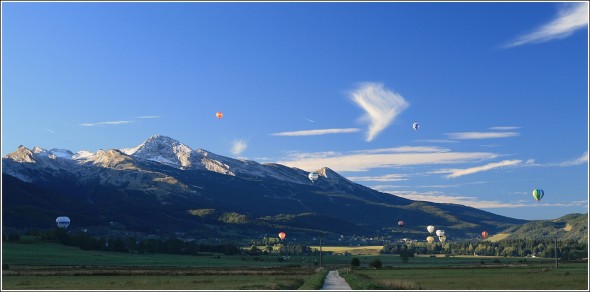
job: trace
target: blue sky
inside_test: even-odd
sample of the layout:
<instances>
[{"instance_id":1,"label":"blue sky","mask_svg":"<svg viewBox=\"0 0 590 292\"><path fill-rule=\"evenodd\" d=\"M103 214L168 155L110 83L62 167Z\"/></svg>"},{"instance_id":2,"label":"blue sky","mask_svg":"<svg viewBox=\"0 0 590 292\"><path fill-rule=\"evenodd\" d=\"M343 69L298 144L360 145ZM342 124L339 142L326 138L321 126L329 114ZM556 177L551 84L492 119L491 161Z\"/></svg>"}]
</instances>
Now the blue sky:
<instances>
[{"instance_id":1,"label":"blue sky","mask_svg":"<svg viewBox=\"0 0 590 292\"><path fill-rule=\"evenodd\" d=\"M509 217L525 219L552 219L572 212L588 213L588 3L525 2L293 3L114 2L110 3L2 2L2 156L21 146L93 151L137 146L154 134L168 135L194 149L201 148L217 154L262 162L276 162L310 171L326 166L360 184L410 199L464 204ZM531 193L536 187L545 190L545 197L537 203ZM218 110L225 114L221 121L214 116ZM417 132L411 127L415 121L421 125Z\"/></svg>"}]
</instances>

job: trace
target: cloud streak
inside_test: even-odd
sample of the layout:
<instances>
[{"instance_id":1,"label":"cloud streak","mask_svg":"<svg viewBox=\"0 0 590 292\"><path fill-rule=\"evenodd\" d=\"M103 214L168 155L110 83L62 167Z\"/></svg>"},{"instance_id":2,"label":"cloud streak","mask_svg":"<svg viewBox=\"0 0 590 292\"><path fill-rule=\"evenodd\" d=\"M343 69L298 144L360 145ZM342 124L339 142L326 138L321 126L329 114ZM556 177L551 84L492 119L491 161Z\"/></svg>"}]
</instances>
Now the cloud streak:
<instances>
[{"instance_id":1,"label":"cloud streak","mask_svg":"<svg viewBox=\"0 0 590 292\"><path fill-rule=\"evenodd\" d=\"M407 175L401 174L386 174L388 175L376 176L366 176L348 177L346 178L352 181L369 181L380 182L399 181L403 181L407 180Z\"/></svg>"},{"instance_id":2,"label":"cloud streak","mask_svg":"<svg viewBox=\"0 0 590 292\"><path fill-rule=\"evenodd\" d=\"M519 136L520 134L516 132L460 132L456 133L448 133L444 134L446 135L451 139L465 140L470 139L481 139L502 138L506 138L510 137Z\"/></svg>"},{"instance_id":3,"label":"cloud streak","mask_svg":"<svg viewBox=\"0 0 590 292\"><path fill-rule=\"evenodd\" d=\"M507 45L503 48L509 48L523 45L531 43L540 43L555 39L561 39L569 36L576 30L584 28L588 26L588 2L583 3L570 3L563 5L554 18L548 23L541 26L531 33L521 36Z\"/></svg>"},{"instance_id":4,"label":"cloud streak","mask_svg":"<svg viewBox=\"0 0 590 292\"><path fill-rule=\"evenodd\" d=\"M118 125L132 123L132 121L124 120L120 121L110 121L91 123L85 123L79 124L82 126L91 127L105 125Z\"/></svg>"},{"instance_id":5,"label":"cloud streak","mask_svg":"<svg viewBox=\"0 0 590 292\"><path fill-rule=\"evenodd\" d=\"M453 152L449 151L443 152L436 151L426 152L416 152L392 153L386 149L381 152L374 152L371 150L366 153L351 153L345 154L329 152L315 153L299 153L290 159L286 159L277 163L293 167L297 167L305 170L316 169L323 167L329 167L338 172L351 171L366 171L370 169L401 166L420 165L447 164L462 163L493 159L497 157L497 154L484 152Z\"/></svg>"},{"instance_id":6,"label":"cloud streak","mask_svg":"<svg viewBox=\"0 0 590 292\"><path fill-rule=\"evenodd\" d=\"M375 138L386 128L392 123L395 118L409 106L409 103L399 94L385 88L383 84L377 83L362 83L356 90L351 93L351 99L367 113L361 117L361 121L365 121L369 123L366 141L369 142Z\"/></svg>"},{"instance_id":7,"label":"cloud streak","mask_svg":"<svg viewBox=\"0 0 590 292\"><path fill-rule=\"evenodd\" d=\"M536 207L574 207L587 206L588 200L556 203L544 203L540 204L535 202L531 203L522 200L514 202L488 201L482 200L476 197L462 196L451 196L443 194L440 192L428 192L422 193L402 191L385 191L387 193L408 199L421 201L425 201L437 203L444 203L457 204L482 209L507 208Z\"/></svg>"},{"instance_id":8,"label":"cloud streak","mask_svg":"<svg viewBox=\"0 0 590 292\"><path fill-rule=\"evenodd\" d=\"M55 134L55 131L45 128L44 129L44 130L52 134Z\"/></svg>"},{"instance_id":9,"label":"cloud streak","mask_svg":"<svg viewBox=\"0 0 590 292\"><path fill-rule=\"evenodd\" d=\"M151 119L160 118L160 116L140 116L136 118L140 119Z\"/></svg>"},{"instance_id":10,"label":"cloud streak","mask_svg":"<svg viewBox=\"0 0 590 292\"><path fill-rule=\"evenodd\" d=\"M464 169L453 169L443 170L432 172L435 173L451 173L445 177L450 178L454 178L467 175L490 170L497 168L517 165L521 163L521 160L504 160L504 161L492 163L480 166Z\"/></svg>"},{"instance_id":11,"label":"cloud streak","mask_svg":"<svg viewBox=\"0 0 590 292\"><path fill-rule=\"evenodd\" d=\"M349 133L353 133L361 131L361 129L355 128L344 128L340 129L328 129L306 130L299 131L283 132L273 133L270 135L279 136L310 136L319 135L334 134Z\"/></svg>"},{"instance_id":12,"label":"cloud streak","mask_svg":"<svg viewBox=\"0 0 590 292\"><path fill-rule=\"evenodd\" d=\"M588 151L587 151L578 158L570 161L566 161L559 164L559 166L563 166L565 167L570 166L574 166L588 163L588 159L589 155L588 156Z\"/></svg>"}]
</instances>

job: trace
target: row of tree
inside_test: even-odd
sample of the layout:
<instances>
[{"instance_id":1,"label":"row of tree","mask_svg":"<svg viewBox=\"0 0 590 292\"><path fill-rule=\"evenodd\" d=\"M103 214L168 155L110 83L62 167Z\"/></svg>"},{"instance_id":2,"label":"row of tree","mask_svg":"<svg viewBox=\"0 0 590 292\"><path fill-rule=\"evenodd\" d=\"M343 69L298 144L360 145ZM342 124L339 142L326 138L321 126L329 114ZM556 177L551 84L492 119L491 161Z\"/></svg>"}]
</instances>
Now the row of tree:
<instances>
[{"instance_id":1,"label":"row of tree","mask_svg":"<svg viewBox=\"0 0 590 292\"><path fill-rule=\"evenodd\" d=\"M460 255L502 256L523 257L529 256L544 257L555 257L555 242L551 239L526 239L520 240L502 240L497 242L479 241L445 242L446 243L437 242L433 243L417 242L406 244L401 243L395 244L386 244L381 251L382 254L401 254L407 251L411 254L437 254ZM563 259L572 260L586 258L588 257L588 243L571 240L558 240L557 245L557 256Z\"/></svg>"},{"instance_id":2,"label":"row of tree","mask_svg":"<svg viewBox=\"0 0 590 292\"><path fill-rule=\"evenodd\" d=\"M196 255L202 252L223 253L227 255L240 254L241 250L237 244L229 242L224 244L204 244L193 241L184 241L177 238L159 239L155 238L137 239L135 237L97 238L82 232L73 234L68 234L67 230L58 229L57 230L41 234L41 239L50 241L57 240L64 245L77 246L85 250L96 250L143 254L150 253L159 253L182 254Z\"/></svg>"}]
</instances>

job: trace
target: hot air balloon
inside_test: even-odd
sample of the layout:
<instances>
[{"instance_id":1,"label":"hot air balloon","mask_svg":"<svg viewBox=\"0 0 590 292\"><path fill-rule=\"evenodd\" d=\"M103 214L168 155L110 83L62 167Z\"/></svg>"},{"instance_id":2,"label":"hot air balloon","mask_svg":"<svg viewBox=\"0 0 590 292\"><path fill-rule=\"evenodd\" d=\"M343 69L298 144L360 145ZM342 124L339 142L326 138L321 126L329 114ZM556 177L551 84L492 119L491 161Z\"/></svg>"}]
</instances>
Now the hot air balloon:
<instances>
[{"instance_id":1,"label":"hot air balloon","mask_svg":"<svg viewBox=\"0 0 590 292\"><path fill-rule=\"evenodd\" d=\"M442 235L446 235L445 234L444 230L436 230L436 235L439 237L444 236Z\"/></svg>"},{"instance_id":2,"label":"hot air balloon","mask_svg":"<svg viewBox=\"0 0 590 292\"><path fill-rule=\"evenodd\" d=\"M532 194L534 198L538 201L540 201L544 195L544 191L541 189L536 189L534 190L533 190Z\"/></svg>"},{"instance_id":3,"label":"hot air balloon","mask_svg":"<svg viewBox=\"0 0 590 292\"><path fill-rule=\"evenodd\" d=\"M429 244L430 242L430 244L434 242L434 238L432 236L428 236L426 239Z\"/></svg>"},{"instance_id":4,"label":"hot air balloon","mask_svg":"<svg viewBox=\"0 0 590 292\"><path fill-rule=\"evenodd\" d=\"M310 172L308 176L309 179L313 182L314 182L318 179L319 175L319 173L315 172Z\"/></svg>"},{"instance_id":5,"label":"hot air balloon","mask_svg":"<svg viewBox=\"0 0 590 292\"><path fill-rule=\"evenodd\" d=\"M439 237L439 241L443 243L446 241L446 236L444 235Z\"/></svg>"},{"instance_id":6,"label":"hot air balloon","mask_svg":"<svg viewBox=\"0 0 590 292\"><path fill-rule=\"evenodd\" d=\"M487 231L483 231L481 234L484 239L487 239L488 235L489 235Z\"/></svg>"},{"instance_id":7,"label":"hot air balloon","mask_svg":"<svg viewBox=\"0 0 590 292\"><path fill-rule=\"evenodd\" d=\"M413 129L417 131L420 126L418 123L413 123Z\"/></svg>"},{"instance_id":8,"label":"hot air balloon","mask_svg":"<svg viewBox=\"0 0 590 292\"><path fill-rule=\"evenodd\" d=\"M69 226L70 222L70 218L65 216L61 216L56 218L56 223L58 228L66 229Z\"/></svg>"},{"instance_id":9,"label":"hot air balloon","mask_svg":"<svg viewBox=\"0 0 590 292\"><path fill-rule=\"evenodd\" d=\"M223 113L221 112L217 112L216 115L217 118L220 119L223 117Z\"/></svg>"},{"instance_id":10,"label":"hot air balloon","mask_svg":"<svg viewBox=\"0 0 590 292\"><path fill-rule=\"evenodd\" d=\"M281 240L284 240L285 236L286 238L286 233L284 232L280 232L278 235Z\"/></svg>"},{"instance_id":11,"label":"hot air balloon","mask_svg":"<svg viewBox=\"0 0 590 292\"><path fill-rule=\"evenodd\" d=\"M398 224L398 226L403 228L405 224L404 221L399 221Z\"/></svg>"},{"instance_id":12,"label":"hot air balloon","mask_svg":"<svg viewBox=\"0 0 590 292\"><path fill-rule=\"evenodd\" d=\"M432 234L434 232L435 228L435 227L431 225L427 227L427 231Z\"/></svg>"}]
</instances>

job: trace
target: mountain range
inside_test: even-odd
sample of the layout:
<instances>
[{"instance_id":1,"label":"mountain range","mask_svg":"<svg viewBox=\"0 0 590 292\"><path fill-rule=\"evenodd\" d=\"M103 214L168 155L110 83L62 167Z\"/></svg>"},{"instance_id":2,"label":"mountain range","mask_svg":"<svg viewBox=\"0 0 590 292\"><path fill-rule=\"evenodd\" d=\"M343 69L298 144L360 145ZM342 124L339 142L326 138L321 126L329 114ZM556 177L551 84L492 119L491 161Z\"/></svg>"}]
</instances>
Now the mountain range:
<instances>
[{"instance_id":1,"label":"mountain range","mask_svg":"<svg viewBox=\"0 0 590 292\"><path fill-rule=\"evenodd\" d=\"M90 230L138 232L144 234L183 234L188 237L234 239L253 238L268 234L273 236L281 230L296 238L310 238L320 235L333 239L354 236L395 239L403 237L423 240L428 234L425 226L432 225L445 231L448 238L460 239L475 238L484 230L492 234L511 228L517 228L528 221L506 217L463 205L415 201L377 191L349 180L327 167L315 170L320 175L314 183L308 177L308 171L279 164L229 158L201 149L193 149L170 137L154 135L138 146L130 148L74 152L63 149L26 148L22 146L2 158L2 205L3 227L20 228L54 228L55 217L65 215L72 219L71 227ZM396 225L401 219L405 222L404 228Z\"/></svg>"}]
</instances>

